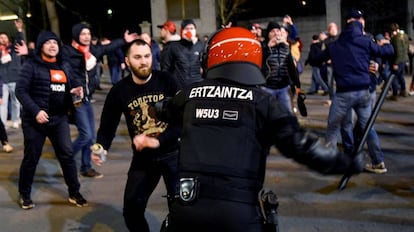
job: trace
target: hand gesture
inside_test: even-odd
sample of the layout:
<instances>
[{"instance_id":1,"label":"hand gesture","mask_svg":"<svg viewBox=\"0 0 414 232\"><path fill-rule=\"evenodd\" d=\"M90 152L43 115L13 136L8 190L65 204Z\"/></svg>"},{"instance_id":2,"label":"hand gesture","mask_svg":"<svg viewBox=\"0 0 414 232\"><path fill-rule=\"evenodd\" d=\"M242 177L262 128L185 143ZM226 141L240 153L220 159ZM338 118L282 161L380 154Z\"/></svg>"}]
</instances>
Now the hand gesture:
<instances>
[{"instance_id":1,"label":"hand gesture","mask_svg":"<svg viewBox=\"0 0 414 232\"><path fill-rule=\"evenodd\" d=\"M23 26L24 24L22 19L16 19L14 22L16 28L20 33L23 29Z\"/></svg>"},{"instance_id":2,"label":"hand gesture","mask_svg":"<svg viewBox=\"0 0 414 232\"><path fill-rule=\"evenodd\" d=\"M40 110L36 116L36 121L40 124L44 124L49 122L49 117L47 113L43 110Z\"/></svg>"},{"instance_id":3,"label":"hand gesture","mask_svg":"<svg viewBox=\"0 0 414 232\"><path fill-rule=\"evenodd\" d=\"M134 40L139 38L138 34L136 33L129 33L129 30L126 30L124 34L124 40L128 43L132 42Z\"/></svg>"},{"instance_id":4,"label":"hand gesture","mask_svg":"<svg viewBox=\"0 0 414 232\"><path fill-rule=\"evenodd\" d=\"M79 98L83 98L84 96L83 87L81 86L77 86L79 87L72 88L70 91L70 93L75 94L75 95L81 97Z\"/></svg>"},{"instance_id":5,"label":"hand gesture","mask_svg":"<svg viewBox=\"0 0 414 232\"><path fill-rule=\"evenodd\" d=\"M20 45L20 43L16 43L15 46L15 50L16 54L20 56L27 55L28 55L29 51L28 53L28 48L24 40L22 40Z\"/></svg>"},{"instance_id":6,"label":"hand gesture","mask_svg":"<svg viewBox=\"0 0 414 232\"><path fill-rule=\"evenodd\" d=\"M133 139L133 144L134 144L137 151L140 151L144 149L145 148L157 148L160 146L159 141L159 140L153 137L152 137L142 134L138 135L136 135Z\"/></svg>"}]
</instances>

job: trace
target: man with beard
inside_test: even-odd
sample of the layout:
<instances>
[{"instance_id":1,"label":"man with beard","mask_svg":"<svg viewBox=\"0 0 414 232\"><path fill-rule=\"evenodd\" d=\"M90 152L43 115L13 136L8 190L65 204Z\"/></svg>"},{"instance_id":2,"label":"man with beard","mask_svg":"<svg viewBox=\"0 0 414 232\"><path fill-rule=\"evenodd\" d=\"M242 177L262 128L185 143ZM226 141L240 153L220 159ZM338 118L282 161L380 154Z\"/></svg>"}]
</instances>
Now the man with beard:
<instances>
[{"instance_id":1,"label":"man with beard","mask_svg":"<svg viewBox=\"0 0 414 232\"><path fill-rule=\"evenodd\" d=\"M150 45L141 39L137 39L130 43L127 49L125 62L132 72L113 86L106 97L102 112L96 143L104 148L104 155L109 150L123 113L131 140L131 146L133 155L125 188L123 214L126 225L130 231L149 231L149 227L144 215L148 200L162 176L169 196L174 196L178 180L177 167L178 141L180 128L161 121L156 117L154 107L155 103L169 97L174 97L179 88L175 80L169 73L152 70L152 55ZM91 158L94 163L100 167L103 163L101 157L92 153Z\"/></svg>"}]
</instances>

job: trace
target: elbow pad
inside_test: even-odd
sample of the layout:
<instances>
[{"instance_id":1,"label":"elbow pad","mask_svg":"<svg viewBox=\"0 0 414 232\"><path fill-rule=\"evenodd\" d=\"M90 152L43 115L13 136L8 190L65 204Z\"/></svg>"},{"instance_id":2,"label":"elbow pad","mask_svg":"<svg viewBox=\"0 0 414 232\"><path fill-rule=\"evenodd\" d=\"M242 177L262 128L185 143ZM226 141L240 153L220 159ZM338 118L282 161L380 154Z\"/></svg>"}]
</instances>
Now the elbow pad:
<instances>
[{"instance_id":1,"label":"elbow pad","mask_svg":"<svg viewBox=\"0 0 414 232\"><path fill-rule=\"evenodd\" d=\"M342 174L350 172L354 174L361 172L363 167L363 154L359 154L354 158L349 154L345 154L339 151L337 147L323 143L320 138L315 135L301 130L301 131L295 133L289 140L291 140L290 144L291 148L284 148L288 157L292 158L296 161L307 166L309 168L322 174Z\"/></svg>"}]
</instances>

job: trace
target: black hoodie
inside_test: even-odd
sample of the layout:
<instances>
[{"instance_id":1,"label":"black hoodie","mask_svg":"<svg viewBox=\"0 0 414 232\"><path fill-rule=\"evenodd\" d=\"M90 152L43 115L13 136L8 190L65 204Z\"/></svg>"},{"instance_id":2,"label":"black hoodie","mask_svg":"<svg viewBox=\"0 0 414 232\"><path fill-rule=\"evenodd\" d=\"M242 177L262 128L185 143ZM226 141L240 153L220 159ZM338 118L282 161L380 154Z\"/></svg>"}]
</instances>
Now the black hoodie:
<instances>
[{"instance_id":1,"label":"black hoodie","mask_svg":"<svg viewBox=\"0 0 414 232\"><path fill-rule=\"evenodd\" d=\"M55 33L48 31L43 31L37 37L34 57L24 64L20 73L16 88L16 95L23 107L23 115L22 119L36 124L35 118L40 110L45 110L49 115L51 117L49 123L53 123L53 116L66 116L68 109L72 106L70 93L71 83L71 76L70 66L62 61L61 51L58 53L56 62L47 62L42 59L41 54L42 47L45 42L52 39L57 41L61 49L61 41ZM56 74L61 74L57 76Z\"/></svg>"}]
</instances>

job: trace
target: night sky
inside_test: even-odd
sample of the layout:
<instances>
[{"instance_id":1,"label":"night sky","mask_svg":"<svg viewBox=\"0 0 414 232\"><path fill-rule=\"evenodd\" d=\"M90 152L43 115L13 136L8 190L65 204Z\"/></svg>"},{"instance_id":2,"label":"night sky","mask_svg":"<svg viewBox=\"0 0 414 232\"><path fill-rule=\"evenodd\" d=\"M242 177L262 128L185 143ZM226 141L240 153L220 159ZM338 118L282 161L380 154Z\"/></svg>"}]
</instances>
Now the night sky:
<instances>
[{"instance_id":1,"label":"night sky","mask_svg":"<svg viewBox=\"0 0 414 232\"><path fill-rule=\"evenodd\" d=\"M86 21L90 23L96 36L105 36L111 38L119 38L127 28L131 31L140 32L139 24L144 21L151 21L150 0L139 0L134 3L127 0L58 0L56 5L60 22L61 33L60 31L61 38L65 41L70 40L72 25L81 21ZM325 14L325 0L316 0L308 1L307 7L300 6L301 1L297 0L285 1L282 7L270 7L268 0L248 0L244 7L246 10L238 15L234 20L244 20L267 17L282 16L289 13L292 17L298 16L313 15L320 15ZM40 30L44 28L45 22L42 18L36 19L34 16L31 20L31 26L34 27L32 33L33 37ZM109 7L113 10L112 17L109 17L106 12ZM31 5L32 9L40 6L34 2L39 0L33 0ZM41 12L41 8L31 10ZM139 7L135 7L136 3Z\"/></svg>"}]
</instances>

